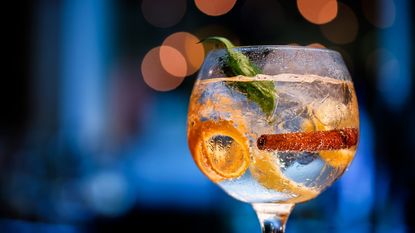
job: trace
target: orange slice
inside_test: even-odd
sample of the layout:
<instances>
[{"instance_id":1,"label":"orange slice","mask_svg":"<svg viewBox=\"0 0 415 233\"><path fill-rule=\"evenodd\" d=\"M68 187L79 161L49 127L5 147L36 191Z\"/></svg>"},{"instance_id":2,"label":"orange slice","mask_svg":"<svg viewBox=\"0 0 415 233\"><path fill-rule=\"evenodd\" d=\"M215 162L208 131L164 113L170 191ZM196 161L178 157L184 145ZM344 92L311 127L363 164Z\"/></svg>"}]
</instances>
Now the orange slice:
<instances>
[{"instance_id":1,"label":"orange slice","mask_svg":"<svg viewBox=\"0 0 415 233\"><path fill-rule=\"evenodd\" d=\"M215 182L218 182L227 179L237 178L244 174L249 165L250 160L248 143L246 138L241 132L244 126L240 126L241 130L238 130L234 125L232 121L221 120L217 121L211 121L199 122L189 126L188 143L195 162L203 173L210 179Z\"/></svg>"},{"instance_id":2,"label":"orange slice","mask_svg":"<svg viewBox=\"0 0 415 233\"><path fill-rule=\"evenodd\" d=\"M299 183L297 183L286 177L284 175L281 171L277 159L269 152L259 152L255 156L250 166L250 170L252 175L260 184L269 189L275 190L281 192L288 193L293 195L293 197L286 201L295 202L301 202L312 199L319 194L319 191L305 186Z\"/></svg>"},{"instance_id":3,"label":"orange slice","mask_svg":"<svg viewBox=\"0 0 415 233\"><path fill-rule=\"evenodd\" d=\"M342 169L346 168L351 162L353 160L356 148L354 146L354 149L345 149L333 151L320 151L319 154L322 159L331 166L334 167Z\"/></svg>"}]
</instances>

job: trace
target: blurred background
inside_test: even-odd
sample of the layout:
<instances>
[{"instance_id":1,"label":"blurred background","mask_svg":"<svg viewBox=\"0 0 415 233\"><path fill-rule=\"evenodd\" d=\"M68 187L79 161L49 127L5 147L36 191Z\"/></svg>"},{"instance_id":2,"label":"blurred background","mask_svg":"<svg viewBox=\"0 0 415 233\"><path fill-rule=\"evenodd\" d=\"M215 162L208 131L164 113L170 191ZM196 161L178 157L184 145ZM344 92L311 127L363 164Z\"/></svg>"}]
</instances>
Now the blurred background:
<instances>
[{"instance_id":1,"label":"blurred background","mask_svg":"<svg viewBox=\"0 0 415 233\"><path fill-rule=\"evenodd\" d=\"M415 207L415 128L413 36L414 2L409 0L366 0L346 1L324 0L94 0L35 0L4 3L3 12L7 55L1 87L0 158L0 232L100 233L105 232L222 232L245 233L260 232L259 224L250 206L232 199L202 175L195 165L187 148L186 117L189 97L196 74L206 54L214 45L195 44L202 38L213 35L226 36L239 45L269 44L293 44L332 48L342 54L353 77L358 96L361 118L361 137L357 155L350 168L340 180L316 199L297 206L288 221L287 231L291 233L312 232L398 233L415 232L412 212Z\"/></svg>"}]
</instances>

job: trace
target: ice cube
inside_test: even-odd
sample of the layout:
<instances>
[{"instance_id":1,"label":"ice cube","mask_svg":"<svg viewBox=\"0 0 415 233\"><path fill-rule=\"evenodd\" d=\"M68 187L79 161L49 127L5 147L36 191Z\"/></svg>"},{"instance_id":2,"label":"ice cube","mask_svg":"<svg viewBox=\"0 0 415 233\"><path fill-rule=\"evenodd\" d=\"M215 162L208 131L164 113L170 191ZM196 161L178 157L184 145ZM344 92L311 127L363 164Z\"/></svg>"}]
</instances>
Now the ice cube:
<instances>
[{"instance_id":1,"label":"ice cube","mask_svg":"<svg viewBox=\"0 0 415 233\"><path fill-rule=\"evenodd\" d=\"M340 102L334 101L333 99L329 98L325 98L324 100L319 103L314 105L313 107L313 111L314 117L320 121L323 125L327 127L327 129L333 129L338 127L339 125L349 114L347 106Z\"/></svg>"}]
</instances>

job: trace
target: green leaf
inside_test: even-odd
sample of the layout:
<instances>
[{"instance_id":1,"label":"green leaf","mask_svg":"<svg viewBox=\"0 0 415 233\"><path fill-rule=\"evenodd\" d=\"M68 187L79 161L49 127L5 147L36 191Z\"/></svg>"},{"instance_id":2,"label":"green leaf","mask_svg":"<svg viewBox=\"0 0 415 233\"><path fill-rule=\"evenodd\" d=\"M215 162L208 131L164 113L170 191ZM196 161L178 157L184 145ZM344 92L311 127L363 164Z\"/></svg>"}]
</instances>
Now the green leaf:
<instances>
[{"instance_id":1,"label":"green leaf","mask_svg":"<svg viewBox=\"0 0 415 233\"><path fill-rule=\"evenodd\" d=\"M261 109L266 115L271 116L276 106L275 101L275 87L272 81L254 81L250 82L227 82L228 86L237 90L247 96L248 99L258 104ZM234 46L228 39L221 37L213 36L215 37L209 37L201 41L202 42L211 40L221 42L225 47L227 52L226 56L223 61L223 66L222 68L225 74L229 77L241 75L243 76L252 77L256 75L261 73L260 69L250 62L249 58L242 53L234 50Z\"/></svg>"}]
</instances>

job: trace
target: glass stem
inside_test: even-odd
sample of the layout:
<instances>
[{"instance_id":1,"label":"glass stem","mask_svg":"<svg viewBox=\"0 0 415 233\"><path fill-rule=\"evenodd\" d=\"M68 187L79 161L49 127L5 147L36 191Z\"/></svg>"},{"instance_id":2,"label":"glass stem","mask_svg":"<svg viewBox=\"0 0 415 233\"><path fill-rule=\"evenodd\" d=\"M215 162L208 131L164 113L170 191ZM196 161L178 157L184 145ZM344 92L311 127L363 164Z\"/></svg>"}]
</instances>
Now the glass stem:
<instances>
[{"instance_id":1,"label":"glass stem","mask_svg":"<svg viewBox=\"0 0 415 233\"><path fill-rule=\"evenodd\" d=\"M253 207L257 215L261 225L262 233L285 233L285 226L288 218L295 204L287 204L265 203L253 203Z\"/></svg>"}]
</instances>

